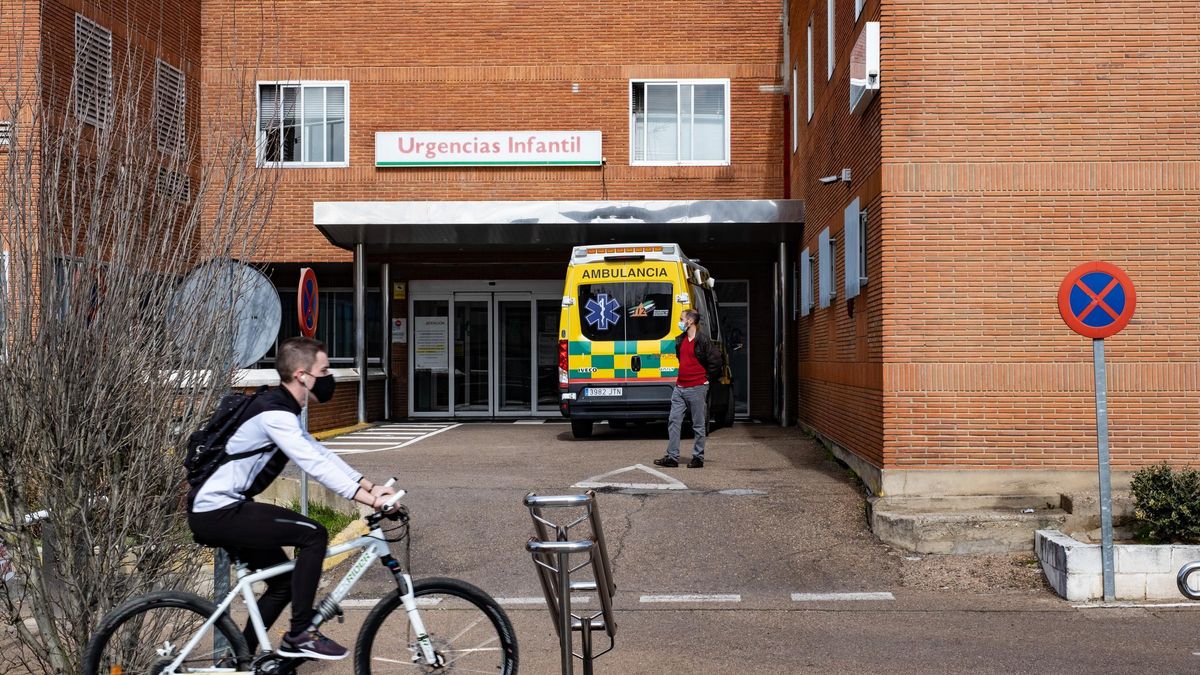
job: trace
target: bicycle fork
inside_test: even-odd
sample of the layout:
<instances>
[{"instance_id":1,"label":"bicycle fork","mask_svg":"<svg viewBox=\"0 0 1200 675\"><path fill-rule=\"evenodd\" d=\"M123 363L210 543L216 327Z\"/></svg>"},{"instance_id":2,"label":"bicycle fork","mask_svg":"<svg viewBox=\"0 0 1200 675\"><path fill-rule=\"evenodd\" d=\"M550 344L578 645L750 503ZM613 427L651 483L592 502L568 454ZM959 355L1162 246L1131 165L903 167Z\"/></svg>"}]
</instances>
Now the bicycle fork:
<instances>
[{"instance_id":1,"label":"bicycle fork","mask_svg":"<svg viewBox=\"0 0 1200 675\"><path fill-rule=\"evenodd\" d=\"M398 562L389 556L382 562L392 572L401 591L400 599L404 607L411 627L416 634L416 641L426 665L437 667L443 665L439 660L419 613L414 592L411 576L401 570Z\"/></svg>"}]
</instances>

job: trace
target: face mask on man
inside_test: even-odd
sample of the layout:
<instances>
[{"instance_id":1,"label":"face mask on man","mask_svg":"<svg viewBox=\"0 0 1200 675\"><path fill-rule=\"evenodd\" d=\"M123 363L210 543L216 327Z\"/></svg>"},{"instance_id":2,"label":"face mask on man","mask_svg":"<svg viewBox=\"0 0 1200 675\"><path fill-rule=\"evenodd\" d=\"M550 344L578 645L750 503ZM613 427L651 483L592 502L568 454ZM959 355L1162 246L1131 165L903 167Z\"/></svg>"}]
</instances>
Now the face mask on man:
<instances>
[{"instance_id":1,"label":"face mask on man","mask_svg":"<svg viewBox=\"0 0 1200 675\"><path fill-rule=\"evenodd\" d=\"M688 330L688 323L684 320L680 320L677 325L681 332Z\"/></svg>"},{"instance_id":2,"label":"face mask on man","mask_svg":"<svg viewBox=\"0 0 1200 675\"><path fill-rule=\"evenodd\" d=\"M317 376L307 373L314 378L314 384L310 391L317 401L321 403L328 402L333 396L336 383L333 375Z\"/></svg>"}]
</instances>

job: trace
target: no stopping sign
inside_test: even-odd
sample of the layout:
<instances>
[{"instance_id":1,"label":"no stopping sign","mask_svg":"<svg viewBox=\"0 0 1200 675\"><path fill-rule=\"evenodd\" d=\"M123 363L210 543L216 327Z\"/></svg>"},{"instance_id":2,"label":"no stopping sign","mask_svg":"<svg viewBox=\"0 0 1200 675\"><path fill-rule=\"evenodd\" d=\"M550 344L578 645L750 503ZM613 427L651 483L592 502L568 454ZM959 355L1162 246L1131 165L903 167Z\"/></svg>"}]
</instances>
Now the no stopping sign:
<instances>
[{"instance_id":1,"label":"no stopping sign","mask_svg":"<svg viewBox=\"0 0 1200 675\"><path fill-rule=\"evenodd\" d=\"M1132 283L1123 270L1109 263L1096 261L1080 265L1067 274L1060 286L1058 298L1059 311L1065 323L1074 331L1086 337L1097 339L1103 339L1116 334L1126 327L1133 316L1136 304L1136 294Z\"/></svg>"}]
</instances>

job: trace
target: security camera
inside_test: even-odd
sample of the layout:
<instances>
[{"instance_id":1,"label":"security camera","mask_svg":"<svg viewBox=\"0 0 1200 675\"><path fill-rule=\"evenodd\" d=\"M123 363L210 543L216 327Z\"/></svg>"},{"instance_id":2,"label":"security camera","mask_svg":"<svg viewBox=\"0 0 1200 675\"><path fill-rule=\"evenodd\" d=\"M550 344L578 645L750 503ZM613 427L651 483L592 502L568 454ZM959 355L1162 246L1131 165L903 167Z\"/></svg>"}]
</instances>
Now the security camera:
<instances>
[{"instance_id":1,"label":"security camera","mask_svg":"<svg viewBox=\"0 0 1200 675\"><path fill-rule=\"evenodd\" d=\"M840 180L840 176L836 175L831 175L829 176L825 176L818 179L820 183L825 184L831 184Z\"/></svg>"}]
</instances>

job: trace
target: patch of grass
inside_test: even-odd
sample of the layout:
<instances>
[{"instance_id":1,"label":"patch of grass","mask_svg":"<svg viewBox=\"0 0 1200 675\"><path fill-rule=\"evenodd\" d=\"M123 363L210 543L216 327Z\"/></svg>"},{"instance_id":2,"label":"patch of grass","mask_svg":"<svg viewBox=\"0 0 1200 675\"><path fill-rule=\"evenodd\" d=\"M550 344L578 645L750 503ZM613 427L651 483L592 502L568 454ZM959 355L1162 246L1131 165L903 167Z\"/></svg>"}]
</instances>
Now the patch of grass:
<instances>
[{"instance_id":1,"label":"patch of grass","mask_svg":"<svg viewBox=\"0 0 1200 675\"><path fill-rule=\"evenodd\" d=\"M358 519L357 515L340 512L320 503L310 503L308 517L316 521L325 527L331 538L346 527L352 522ZM292 501L287 507L300 513L300 505L298 501Z\"/></svg>"}]
</instances>

